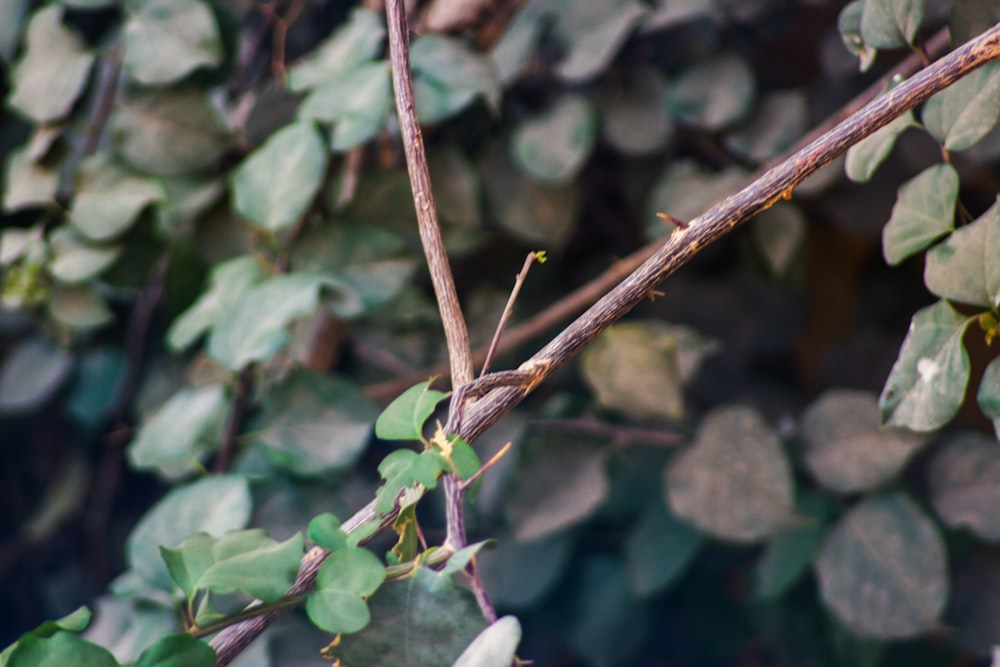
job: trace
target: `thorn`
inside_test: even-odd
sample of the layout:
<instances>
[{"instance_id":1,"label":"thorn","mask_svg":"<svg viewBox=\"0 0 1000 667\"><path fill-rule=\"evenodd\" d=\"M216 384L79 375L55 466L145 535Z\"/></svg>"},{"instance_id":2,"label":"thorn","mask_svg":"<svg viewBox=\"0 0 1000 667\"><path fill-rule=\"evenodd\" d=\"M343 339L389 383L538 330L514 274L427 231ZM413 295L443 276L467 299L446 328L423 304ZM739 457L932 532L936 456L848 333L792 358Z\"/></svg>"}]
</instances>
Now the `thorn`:
<instances>
[{"instance_id":1,"label":"thorn","mask_svg":"<svg viewBox=\"0 0 1000 667\"><path fill-rule=\"evenodd\" d=\"M654 288L651 288L647 293L647 297L650 302L654 302L656 297L663 296L665 295L665 293Z\"/></svg>"},{"instance_id":2,"label":"thorn","mask_svg":"<svg viewBox=\"0 0 1000 667\"><path fill-rule=\"evenodd\" d=\"M788 201L792 199L793 193L793 189L795 188L789 188L789 189L783 192L782 195L782 199L786 201Z\"/></svg>"},{"instance_id":3,"label":"thorn","mask_svg":"<svg viewBox=\"0 0 1000 667\"><path fill-rule=\"evenodd\" d=\"M683 230L688 228L689 224L685 222L667 214L661 212L657 212L656 215L657 217L666 221L678 228Z\"/></svg>"}]
</instances>

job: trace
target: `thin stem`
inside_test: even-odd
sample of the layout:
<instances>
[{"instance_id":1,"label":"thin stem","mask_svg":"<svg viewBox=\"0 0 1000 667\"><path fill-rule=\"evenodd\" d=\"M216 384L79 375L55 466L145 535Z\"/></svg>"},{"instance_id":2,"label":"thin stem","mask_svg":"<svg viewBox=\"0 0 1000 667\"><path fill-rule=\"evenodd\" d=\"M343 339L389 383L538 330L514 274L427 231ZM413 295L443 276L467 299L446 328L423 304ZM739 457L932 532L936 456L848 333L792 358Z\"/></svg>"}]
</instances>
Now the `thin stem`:
<instances>
[{"instance_id":1,"label":"thin stem","mask_svg":"<svg viewBox=\"0 0 1000 667\"><path fill-rule=\"evenodd\" d=\"M492 362L503 331L512 313L514 304L525 281L530 267L535 260L544 261L544 255L531 251L527 256L521 270L516 276L515 283L504 309L487 352L480 375L481 377L486 375Z\"/></svg>"},{"instance_id":2,"label":"thin stem","mask_svg":"<svg viewBox=\"0 0 1000 667\"><path fill-rule=\"evenodd\" d=\"M226 425L218 456L213 467L213 473L218 474L223 473L227 470L235 451L246 405L252 387L253 375L253 365L248 365L241 370L237 379L232 404Z\"/></svg>"},{"instance_id":3,"label":"thin stem","mask_svg":"<svg viewBox=\"0 0 1000 667\"><path fill-rule=\"evenodd\" d=\"M94 107L88 123L85 142L83 150L83 155L91 155L96 151L108 119L115 94L122 64L122 50L120 42L114 48L107 59L102 73L100 85Z\"/></svg>"}]
</instances>

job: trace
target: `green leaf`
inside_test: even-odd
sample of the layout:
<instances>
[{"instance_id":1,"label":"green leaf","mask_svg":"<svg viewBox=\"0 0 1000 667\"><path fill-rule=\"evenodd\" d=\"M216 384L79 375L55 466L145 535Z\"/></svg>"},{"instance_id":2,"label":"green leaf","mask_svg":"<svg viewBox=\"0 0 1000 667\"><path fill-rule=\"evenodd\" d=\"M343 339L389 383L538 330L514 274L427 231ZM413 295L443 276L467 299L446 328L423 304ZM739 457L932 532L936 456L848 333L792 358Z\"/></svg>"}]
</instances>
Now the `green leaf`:
<instances>
[{"instance_id":1,"label":"green leaf","mask_svg":"<svg viewBox=\"0 0 1000 667\"><path fill-rule=\"evenodd\" d=\"M4 212L12 212L31 207L53 205L58 186L59 173L48 165L36 161L31 157L29 148L26 147L9 152L4 179L3 208Z\"/></svg>"},{"instance_id":2,"label":"green leaf","mask_svg":"<svg viewBox=\"0 0 1000 667\"><path fill-rule=\"evenodd\" d=\"M298 120L320 120L333 124L330 144L333 151L345 151L361 144L376 136L387 119L392 96L389 61L379 60L333 74L315 87L297 110Z\"/></svg>"},{"instance_id":3,"label":"green leaf","mask_svg":"<svg viewBox=\"0 0 1000 667\"><path fill-rule=\"evenodd\" d=\"M265 447L288 468L298 474L309 476L326 475L333 471L346 470L355 463L367 444L378 411L355 384L338 377L301 370L293 372L275 389L267 395L261 413L254 423L251 442Z\"/></svg>"},{"instance_id":4,"label":"green leaf","mask_svg":"<svg viewBox=\"0 0 1000 667\"><path fill-rule=\"evenodd\" d=\"M71 632L58 630L48 636L41 636L31 633L22 636L10 652L5 654L6 659L5 667L61 667L67 665L78 665L88 667L118 667L119 664L108 650L103 647L88 641Z\"/></svg>"},{"instance_id":5,"label":"green leaf","mask_svg":"<svg viewBox=\"0 0 1000 667\"><path fill-rule=\"evenodd\" d=\"M704 338L689 328L651 320L627 322L610 326L584 350L581 360L584 379L597 395L598 401L602 406L620 411L635 419L658 419L679 420L684 414L682 383L691 378L704 359L717 348L716 342Z\"/></svg>"},{"instance_id":6,"label":"green leaf","mask_svg":"<svg viewBox=\"0 0 1000 667\"><path fill-rule=\"evenodd\" d=\"M48 241L53 257L48 270L54 278L62 283L74 284L84 282L99 275L116 261L122 250L122 246L99 246L90 244L70 226L62 226L55 229L49 234Z\"/></svg>"},{"instance_id":7,"label":"green leaf","mask_svg":"<svg viewBox=\"0 0 1000 667\"><path fill-rule=\"evenodd\" d=\"M515 163L522 171L544 182L565 183L575 178L584 165L593 148L597 132L597 116L585 96L569 93L559 97L552 106L543 113L524 122L514 131L511 141L511 151Z\"/></svg>"},{"instance_id":8,"label":"green leaf","mask_svg":"<svg viewBox=\"0 0 1000 667\"><path fill-rule=\"evenodd\" d=\"M1000 63L989 63L968 74L929 99L923 107L922 120L928 132L948 150L963 151L971 147L990 132L1000 117Z\"/></svg>"},{"instance_id":9,"label":"green leaf","mask_svg":"<svg viewBox=\"0 0 1000 667\"><path fill-rule=\"evenodd\" d=\"M217 265L211 272L209 287L192 306L182 313L173 323L167 333L166 339L169 346L173 351L178 352L188 347L203 334L223 320L229 311L246 291L264 279L266 274L259 260L250 256L240 256Z\"/></svg>"},{"instance_id":10,"label":"green leaf","mask_svg":"<svg viewBox=\"0 0 1000 667\"><path fill-rule=\"evenodd\" d=\"M507 667L512 664L521 638L521 625L514 616L505 616L500 618L480 633L451 666L454 667Z\"/></svg>"},{"instance_id":11,"label":"green leaf","mask_svg":"<svg viewBox=\"0 0 1000 667\"><path fill-rule=\"evenodd\" d=\"M241 163L235 171L231 181L235 210L254 225L273 231L290 227L306 213L324 179L327 158L325 140L312 122L298 122L287 126L270 136L265 143Z\"/></svg>"},{"instance_id":12,"label":"green leaf","mask_svg":"<svg viewBox=\"0 0 1000 667\"><path fill-rule=\"evenodd\" d=\"M255 529L230 533L216 540L212 547L213 562L201 575L196 584L196 588L218 593L243 591L255 598L268 602L274 602L283 597L295 581L303 551L303 540L301 534L297 533L287 540L279 543L269 538L263 530ZM184 543L179 550L184 551Z\"/></svg>"},{"instance_id":13,"label":"green leaf","mask_svg":"<svg viewBox=\"0 0 1000 667\"><path fill-rule=\"evenodd\" d=\"M206 349L207 354L235 373L250 363L264 361L283 349L291 339L287 327L294 319L313 311L318 307L320 288L324 282L322 278L307 274L292 273L269 278L245 290L213 328Z\"/></svg>"},{"instance_id":14,"label":"green leaf","mask_svg":"<svg viewBox=\"0 0 1000 667\"><path fill-rule=\"evenodd\" d=\"M442 455L440 451L435 448L431 448L420 453L414 460L410 469L410 475L415 482L420 484L429 489L435 488L437 480L441 473L448 470L448 464Z\"/></svg>"},{"instance_id":15,"label":"green leaf","mask_svg":"<svg viewBox=\"0 0 1000 667\"><path fill-rule=\"evenodd\" d=\"M376 437L387 440L423 440L422 432L424 425L441 401L448 397L447 393L429 389L433 379L411 387L394 400L378 417L375 426Z\"/></svg>"},{"instance_id":16,"label":"green leaf","mask_svg":"<svg viewBox=\"0 0 1000 667\"><path fill-rule=\"evenodd\" d=\"M791 147L807 128L809 117L808 101L801 91L778 91L768 95L762 100L752 121L726 136L725 143L733 150L754 162L761 163L774 158Z\"/></svg>"},{"instance_id":17,"label":"green leaf","mask_svg":"<svg viewBox=\"0 0 1000 667\"><path fill-rule=\"evenodd\" d=\"M481 464L480 460L476 452L470 445L460 438L456 436L452 444L450 459L454 466L455 471L460 479L467 480L480 470ZM474 484L470 490L476 489Z\"/></svg>"},{"instance_id":18,"label":"green leaf","mask_svg":"<svg viewBox=\"0 0 1000 667\"><path fill-rule=\"evenodd\" d=\"M499 104L499 80L495 67L489 58L472 50L462 40L438 34L425 34L414 40L411 46L410 55L417 115L422 123L434 123L457 113L473 102L474 98L481 97L495 110Z\"/></svg>"},{"instance_id":19,"label":"green leaf","mask_svg":"<svg viewBox=\"0 0 1000 667\"><path fill-rule=\"evenodd\" d=\"M754 595L758 600L773 600L778 598L800 579L812 563L827 534L827 527L817 522L779 535L769 541L754 570Z\"/></svg>"},{"instance_id":20,"label":"green leaf","mask_svg":"<svg viewBox=\"0 0 1000 667\"><path fill-rule=\"evenodd\" d=\"M866 44L875 48L889 49L911 45L923 19L925 0L865 0L860 23L861 36Z\"/></svg>"},{"instance_id":21,"label":"green leaf","mask_svg":"<svg viewBox=\"0 0 1000 667\"><path fill-rule=\"evenodd\" d=\"M206 478L172 489L146 513L130 534L126 543L127 563L134 573L153 586L168 591L175 589L160 555L159 546L175 546L199 530L214 535L220 535L228 531L243 528L249 520L252 505L248 482L245 478L233 475L221 475Z\"/></svg>"},{"instance_id":22,"label":"green leaf","mask_svg":"<svg viewBox=\"0 0 1000 667\"><path fill-rule=\"evenodd\" d=\"M868 70L874 62L877 53L876 49L865 43L861 33L861 20L866 0L855 0L845 5L838 17L838 29L843 43L848 50L859 58L860 62L859 69L863 72Z\"/></svg>"},{"instance_id":23,"label":"green leaf","mask_svg":"<svg viewBox=\"0 0 1000 667\"><path fill-rule=\"evenodd\" d=\"M847 177L856 182L867 182L890 153L898 137L909 128L917 126L912 111L908 111L848 149L845 166Z\"/></svg>"},{"instance_id":24,"label":"green leaf","mask_svg":"<svg viewBox=\"0 0 1000 667\"><path fill-rule=\"evenodd\" d=\"M602 134L605 140L618 150L629 155L641 156L661 150L670 140L674 133L673 121L667 111L667 87L663 76L650 66L627 73L623 82L609 82L602 91L597 102L601 120Z\"/></svg>"},{"instance_id":25,"label":"green leaf","mask_svg":"<svg viewBox=\"0 0 1000 667\"><path fill-rule=\"evenodd\" d=\"M832 530L817 558L816 569L823 601L844 625L857 635L885 639L900 639L913 636L936 627L948 594L948 573L944 545L934 525L907 496L900 493L868 498L851 509Z\"/></svg>"},{"instance_id":26,"label":"green leaf","mask_svg":"<svg viewBox=\"0 0 1000 667\"><path fill-rule=\"evenodd\" d=\"M33 337L26 339L10 349L0 368L0 414L15 414L32 412L42 407L64 383L73 367L73 358L63 347L55 346L44 337Z\"/></svg>"},{"instance_id":27,"label":"green leaf","mask_svg":"<svg viewBox=\"0 0 1000 667\"><path fill-rule=\"evenodd\" d=\"M710 131L717 131L729 126L745 116L751 109L755 101L756 84L752 70L742 58L734 55L723 55L701 61L689 69L685 70L671 86L669 100L674 115L678 118Z\"/></svg>"},{"instance_id":28,"label":"green leaf","mask_svg":"<svg viewBox=\"0 0 1000 667\"><path fill-rule=\"evenodd\" d=\"M119 156L131 166L143 172L158 176L174 176L208 169L214 166L231 146L232 135L204 90L192 87L131 91L116 103L115 110L109 121L109 131Z\"/></svg>"},{"instance_id":29,"label":"green leaf","mask_svg":"<svg viewBox=\"0 0 1000 667\"><path fill-rule=\"evenodd\" d=\"M539 38L545 25L543 13L533 10L533 5L526 5L516 14L490 50L490 56L496 67L501 85L505 88L515 81L529 65Z\"/></svg>"},{"instance_id":30,"label":"green leaf","mask_svg":"<svg viewBox=\"0 0 1000 667\"><path fill-rule=\"evenodd\" d=\"M100 153L83 160L78 171L77 190L69 211L72 224L84 235L94 241L104 241L119 236L129 228L148 205L165 200L164 190L158 183L130 172L114 162L108 155Z\"/></svg>"},{"instance_id":31,"label":"green leaf","mask_svg":"<svg viewBox=\"0 0 1000 667\"><path fill-rule=\"evenodd\" d=\"M935 511L945 524L952 527L968 527L978 538L991 542L1000 542L1000 518L995 510L1000 499L1000 449L996 440L977 433L962 433L948 439L937 451L931 460L928 470L930 490L930 499Z\"/></svg>"},{"instance_id":32,"label":"green leaf","mask_svg":"<svg viewBox=\"0 0 1000 667\"><path fill-rule=\"evenodd\" d=\"M992 360L987 366L982 377L977 395L977 401L983 413L993 421L995 430L1000 438L1000 357Z\"/></svg>"},{"instance_id":33,"label":"green leaf","mask_svg":"<svg viewBox=\"0 0 1000 667\"><path fill-rule=\"evenodd\" d=\"M877 397L867 392L848 390L830 390L810 405L802 416L801 436L805 444L805 461L812 475L824 486L842 493L869 491L893 479L907 463L927 442L927 438L905 431L881 427Z\"/></svg>"},{"instance_id":34,"label":"green leaf","mask_svg":"<svg viewBox=\"0 0 1000 667\"><path fill-rule=\"evenodd\" d=\"M308 598L306 609L311 621L320 628L331 633L354 633L365 627L370 622L370 612L363 598L370 596L380 587L385 579L385 567L370 551L360 548L348 548L332 552L323 563L317 576L316 589Z\"/></svg>"},{"instance_id":35,"label":"green leaf","mask_svg":"<svg viewBox=\"0 0 1000 667\"><path fill-rule=\"evenodd\" d=\"M47 304L49 314L55 321L71 330L82 332L90 331L110 322L114 319L114 315L104 300L94 291L85 287L62 286L54 289Z\"/></svg>"},{"instance_id":36,"label":"green leaf","mask_svg":"<svg viewBox=\"0 0 1000 667\"><path fill-rule=\"evenodd\" d=\"M214 561L212 550L217 539L203 532L199 532L190 536L176 548L160 546L160 554L172 579L190 601L195 596L199 581L203 575L212 565Z\"/></svg>"},{"instance_id":37,"label":"green leaf","mask_svg":"<svg viewBox=\"0 0 1000 667\"><path fill-rule=\"evenodd\" d=\"M791 466L777 436L758 413L747 407L734 406L715 409L702 419L694 444L674 459L665 471L664 487L669 507L679 517L720 538L742 542L758 541L797 525L800 520L794 510Z\"/></svg>"},{"instance_id":38,"label":"green leaf","mask_svg":"<svg viewBox=\"0 0 1000 667\"><path fill-rule=\"evenodd\" d=\"M330 513L323 513L315 517L309 522L307 532L308 539L328 550L332 551L347 548L347 534L342 530L341 525L337 517Z\"/></svg>"},{"instance_id":39,"label":"green leaf","mask_svg":"<svg viewBox=\"0 0 1000 667\"><path fill-rule=\"evenodd\" d=\"M919 311L914 315L908 332L879 400L882 421L888 425L904 427L914 431L932 431L946 424L957 412L962 402L970 371L968 356L962 344L962 337L972 318L965 318L944 301L940 301Z\"/></svg>"},{"instance_id":40,"label":"green leaf","mask_svg":"<svg viewBox=\"0 0 1000 667\"><path fill-rule=\"evenodd\" d=\"M511 539L501 540L495 549L482 552L477 558L477 569L494 603L514 609L526 608L535 604L551 591L565 573L568 560L571 556L572 542L569 533L558 533L545 538L528 542L521 542Z\"/></svg>"},{"instance_id":41,"label":"green leaf","mask_svg":"<svg viewBox=\"0 0 1000 667\"><path fill-rule=\"evenodd\" d=\"M222 62L222 44L215 18L209 6L200 0L144 0L128 18L124 28L124 53L123 64L130 75L142 85L159 86L174 83L196 69L203 67L215 67Z\"/></svg>"},{"instance_id":42,"label":"green leaf","mask_svg":"<svg viewBox=\"0 0 1000 667\"><path fill-rule=\"evenodd\" d=\"M956 230L943 242L927 252L924 277L928 290L943 298L993 309L1000 307L1000 252L996 252L1000 245L1000 203L995 203L992 207L971 223Z\"/></svg>"},{"instance_id":43,"label":"green leaf","mask_svg":"<svg viewBox=\"0 0 1000 667\"><path fill-rule=\"evenodd\" d=\"M673 231L673 225L656 217L656 212L663 212L684 221L689 221L701 214L711 205L721 200L745 184L747 176L741 169L733 167L714 173L707 171L692 161L682 159L673 161L653 185L646 208L647 237L651 239L665 237Z\"/></svg>"},{"instance_id":44,"label":"green leaf","mask_svg":"<svg viewBox=\"0 0 1000 667\"><path fill-rule=\"evenodd\" d=\"M30 0L12 0L8 2L0 4L0 58L8 65L12 60L19 43L24 21L30 7Z\"/></svg>"},{"instance_id":45,"label":"green leaf","mask_svg":"<svg viewBox=\"0 0 1000 667\"><path fill-rule=\"evenodd\" d=\"M84 428L92 431L102 427L111 407L115 404L120 385L126 369L125 351L117 347L103 346L101 347L89 347L81 352L76 374L69 387L63 404L68 415Z\"/></svg>"},{"instance_id":46,"label":"green leaf","mask_svg":"<svg viewBox=\"0 0 1000 667\"><path fill-rule=\"evenodd\" d=\"M373 59L381 49L385 31L382 14L365 8L357 7L352 10L348 21L342 25L302 61L291 68L288 75L289 90L297 92L314 87L343 72L356 69L360 65Z\"/></svg>"},{"instance_id":47,"label":"green leaf","mask_svg":"<svg viewBox=\"0 0 1000 667\"><path fill-rule=\"evenodd\" d=\"M197 388L182 388L157 410L141 427L128 449L128 457L131 464L138 469L157 468L170 477L199 467L198 461L208 452L217 448L227 404L225 388L221 383Z\"/></svg>"},{"instance_id":48,"label":"green leaf","mask_svg":"<svg viewBox=\"0 0 1000 667\"><path fill-rule=\"evenodd\" d=\"M663 592L679 579L700 551L704 541L701 534L666 511L667 510L658 502L647 510L630 532L625 545L627 570L632 589L638 596L649 596Z\"/></svg>"},{"instance_id":49,"label":"green leaf","mask_svg":"<svg viewBox=\"0 0 1000 667\"><path fill-rule=\"evenodd\" d=\"M567 83L580 83L592 78L608 67L634 27L650 11L645 5L635 0L615 0L604 2L580 2L576 0L550 0L540 5L551 12L556 19L555 31L566 51L566 56L557 64L556 73Z\"/></svg>"},{"instance_id":50,"label":"green leaf","mask_svg":"<svg viewBox=\"0 0 1000 667\"><path fill-rule=\"evenodd\" d=\"M956 0L952 6L948 21L948 25L952 45L963 44L991 28L1000 20L1000 6L993 3L984 3L979 0Z\"/></svg>"},{"instance_id":51,"label":"green leaf","mask_svg":"<svg viewBox=\"0 0 1000 667\"><path fill-rule=\"evenodd\" d=\"M789 274L806 241L807 225L805 216L799 207L789 202L780 202L754 217L750 224L751 237L762 255L772 275L776 277L783 277Z\"/></svg>"},{"instance_id":52,"label":"green leaf","mask_svg":"<svg viewBox=\"0 0 1000 667\"><path fill-rule=\"evenodd\" d=\"M887 263L897 265L910 256L927 248L930 244L954 229L954 217L959 185L958 174L952 165L943 164L930 167L900 186L897 198L889 222L882 231L883 253Z\"/></svg>"},{"instance_id":53,"label":"green leaf","mask_svg":"<svg viewBox=\"0 0 1000 667\"><path fill-rule=\"evenodd\" d=\"M411 577L383 585L369 600L372 622L359 633L342 638L341 644L333 651L344 665L419 665L423 667L449 667L486 624L470 592L453 586L449 580L426 568L418 568Z\"/></svg>"},{"instance_id":54,"label":"green leaf","mask_svg":"<svg viewBox=\"0 0 1000 667\"><path fill-rule=\"evenodd\" d=\"M570 642L579 654L588 656L592 664L608 666L634 664L636 651L640 646L649 628L650 616L633 596L625 569L620 561L606 556L595 556L585 561L582 574L576 584L576 594L572 606L574 612L569 637Z\"/></svg>"},{"instance_id":55,"label":"green leaf","mask_svg":"<svg viewBox=\"0 0 1000 667\"><path fill-rule=\"evenodd\" d=\"M552 438L536 449L518 475L516 488L507 505L507 515L514 528L515 539L532 540L560 531L577 524L589 517L607 497L610 491L606 468L609 451L605 447L573 440L561 440Z\"/></svg>"},{"instance_id":56,"label":"green leaf","mask_svg":"<svg viewBox=\"0 0 1000 667\"><path fill-rule=\"evenodd\" d=\"M164 636L143 652L135 663L133 667L215 667L217 663L217 656L215 651L205 642L194 637L187 633L177 633Z\"/></svg>"},{"instance_id":57,"label":"green leaf","mask_svg":"<svg viewBox=\"0 0 1000 667\"><path fill-rule=\"evenodd\" d=\"M400 449L390 453L379 464L378 471L384 482L376 494L376 514L385 515L393 508L397 497L402 491L414 485L413 466L418 456L416 452L408 449Z\"/></svg>"},{"instance_id":58,"label":"green leaf","mask_svg":"<svg viewBox=\"0 0 1000 667\"><path fill-rule=\"evenodd\" d=\"M9 105L38 123L46 123L61 119L69 113L85 86L95 56L85 51L82 40L62 23L63 9L54 5L47 5L36 11L30 19L26 33L26 49L12 71L12 91L8 99Z\"/></svg>"}]
</instances>

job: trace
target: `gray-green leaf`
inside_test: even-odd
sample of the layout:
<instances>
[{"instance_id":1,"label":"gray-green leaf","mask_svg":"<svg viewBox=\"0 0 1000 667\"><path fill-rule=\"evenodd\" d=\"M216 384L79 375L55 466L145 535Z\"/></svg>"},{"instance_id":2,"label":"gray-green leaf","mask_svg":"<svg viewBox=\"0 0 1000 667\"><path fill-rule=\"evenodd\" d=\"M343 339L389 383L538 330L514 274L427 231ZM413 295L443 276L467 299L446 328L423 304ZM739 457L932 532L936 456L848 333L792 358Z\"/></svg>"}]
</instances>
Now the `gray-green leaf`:
<instances>
[{"instance_id":1,"label":"gray-green leaf","mask_svg":"<svg viewBox=\"0 0 1000 667\"><path fill-rule=\"evenodd\" d=\"M908 257L923 250L936 240L954 229L954 215L959 183L957 171L951 165L943 164L930 167L900 186L890 219L883 231L882 240L884 257L889 264L896 265Z\"/></svg>"},{"instance_id":2,"label":"gray-green leaf","mask_svg":"<svg viewBox=\"0 0 1000 667\"><path fill-rule=\"evenodd\" d=\"M145 0L127 19L124 30L125 47L123 62L127 71L140 83L153 86L174 83L199 67L214 67L222 62L222 44L215 18L210 8L201 0Z\"/></svg>"},{"instance_id":3,"label":"gray-green leaf","mask_svg":"<svg viewBox=\"0 0 1000 667\"><path fill-rule=\"evenodd\" d=\"M943 242L932 248L927 254L924 279L928 289L933 293L943 298L987 308L995 308L1000 305L1000 203L996 203L976 220L956 230Z\"/></svg>"}]
</instances>

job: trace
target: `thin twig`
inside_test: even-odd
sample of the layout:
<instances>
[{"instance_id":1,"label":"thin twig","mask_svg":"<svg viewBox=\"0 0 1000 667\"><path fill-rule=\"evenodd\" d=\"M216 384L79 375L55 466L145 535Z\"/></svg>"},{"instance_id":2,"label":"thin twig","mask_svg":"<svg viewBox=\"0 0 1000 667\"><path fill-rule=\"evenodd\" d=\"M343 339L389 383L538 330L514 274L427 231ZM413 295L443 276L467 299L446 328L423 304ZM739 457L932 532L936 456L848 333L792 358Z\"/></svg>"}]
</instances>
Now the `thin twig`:
<instances>
[{"instance_id":1,"label":"thin twig","mask_svg":"<svg viewBox=\"0 0 1000 667\"><path fill-rule=\"evenodd\" d=\"M481 378L486 375L493 360L502 333L512 313L514 304L525 281L530 267L535 260L544 261L544 254L530 252L527 256L521 270L516 276L515 283L504 309L485 357L480 375Z\"/></svg>"},{"instance_id":2,"label":"thin twig","mask_svg":"<svg viewBox=\"0 0 1000 667\"><path fill-rule=\"evenodd\" d=\"M100 85L92 113L88 122L85 142L83 150L83 155L91 155L97 150L105 126L109 117L112 104L116 91L122 64L122 50L120 42L114 48L107 59L102 73Z\"/></svg>"},{"instance_id":3,"label":"thin twig","mask_svg":"<svg viewBox=\"0 0 1000 667\"><path fill-rule=\"evenodd\" d=\"M253 365L248 365L240 371L235 384L233 398L219 450L213 469L213 474L221 474L227 470L235 451L248 399L253 386Z\"/></svg>"}]
</instances>

